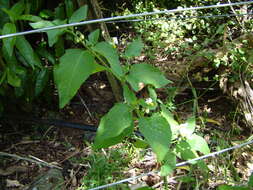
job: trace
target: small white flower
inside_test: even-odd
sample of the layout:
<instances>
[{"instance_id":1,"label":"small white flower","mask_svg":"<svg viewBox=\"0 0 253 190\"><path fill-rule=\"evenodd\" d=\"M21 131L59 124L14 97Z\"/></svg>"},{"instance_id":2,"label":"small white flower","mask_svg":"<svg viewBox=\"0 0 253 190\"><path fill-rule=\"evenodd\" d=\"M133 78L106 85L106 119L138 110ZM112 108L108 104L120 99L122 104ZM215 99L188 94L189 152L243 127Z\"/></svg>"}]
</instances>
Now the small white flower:
<instances>
[{"instance_id":1,"label":"small white flower","mask_svg":"<svg viewBox=\"0 0 253 190\"><path fill-rule=\"evenodd\" d=\"M150 98L148 98L144 101L148 104L152 104L152 99Z\"/></svg>"}]
</instances>

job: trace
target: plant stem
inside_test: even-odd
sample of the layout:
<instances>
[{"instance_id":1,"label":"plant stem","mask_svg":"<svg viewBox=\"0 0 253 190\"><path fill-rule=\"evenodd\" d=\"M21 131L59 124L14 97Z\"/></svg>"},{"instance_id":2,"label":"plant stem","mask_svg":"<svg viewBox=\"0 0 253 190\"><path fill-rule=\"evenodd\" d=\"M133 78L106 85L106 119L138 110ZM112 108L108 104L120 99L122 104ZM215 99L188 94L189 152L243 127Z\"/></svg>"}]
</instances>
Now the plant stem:
<instances>
[{"instance_id":1,"label":"plant stem","mask_svg":"<svg viewBox=\"0 0 253 190\"><path fill-rule=\"evenodd\" d=\"M218 81L215 82L208 87L204 92L197 97L197 101L199 99L207 93L207 91L215 85L216 85ZM189 103L195 100L195 97L194 99L188 100L184 102L180 103L174 106L178 106Z\"/></svg>"},{"instance_id":2,"label":"plant stem","mask_svg":"<svg viewBox=\"0 0 253 190\"><path fill-rule=\"evenodd\" d=\"M167 190L168 190L168 185L167 176L162 177L164 178L164 189Z\"/></svg>"},{"instance_id":3,"label":"plant stem","mask_svg":"<svg viewBox=\"0 0 253 190\"><path fill-rule=\"evenodd\" d=\"M117 101L119 102L122 101L123 97L122 96L122 89L115 77L117 77L111 73L107 72L106 71L107 78L110 84L116 100ZM98 1L96 0L89 0L90 4L92 7L95 14L95 17L99 18L103 18L103 15ZM103 22L99 24L102 32L102 35L105 40L105 41L110 42L112 41L107 27L105 23Z\"/></svg>"},{"instance_id":4,"label":"plant stem","mask_svg":"<svg viewBox=\"0 0 253 190\"><path fill-rule=\"evenodd\" d=\"M3 68L5 68L5 64L1 55L0 56L0 66Z\"/></svg>"}]
</instances>

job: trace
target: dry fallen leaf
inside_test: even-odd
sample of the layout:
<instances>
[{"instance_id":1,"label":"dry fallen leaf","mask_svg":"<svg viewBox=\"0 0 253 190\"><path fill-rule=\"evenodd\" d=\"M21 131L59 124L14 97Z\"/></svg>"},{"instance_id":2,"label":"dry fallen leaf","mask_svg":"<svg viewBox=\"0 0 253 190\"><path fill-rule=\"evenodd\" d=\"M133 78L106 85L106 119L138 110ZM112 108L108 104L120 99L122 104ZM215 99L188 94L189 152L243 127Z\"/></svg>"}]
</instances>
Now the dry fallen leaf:
<instances>
[{"instance_id":1,"label":"dry fallen leaf","mask_svg":"<svg viewBox=\"0 0 253 190\"><path fill-rule=\"evenodd\" d=\"M23 185L18 182L20 181L7 179L6 182L6 187L11 187L9 188L18 187L23 187Z\"/></svg>"}]
</instances>

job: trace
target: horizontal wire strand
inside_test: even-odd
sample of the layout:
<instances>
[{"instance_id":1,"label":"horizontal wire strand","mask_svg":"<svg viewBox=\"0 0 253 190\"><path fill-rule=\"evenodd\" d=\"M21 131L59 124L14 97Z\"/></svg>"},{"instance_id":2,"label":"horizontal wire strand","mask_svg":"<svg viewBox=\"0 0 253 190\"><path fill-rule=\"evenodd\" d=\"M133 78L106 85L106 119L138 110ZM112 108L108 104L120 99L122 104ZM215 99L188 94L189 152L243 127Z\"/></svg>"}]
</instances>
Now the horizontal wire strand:
<instances>
[{"instance_id":1,"label":"horizontal wire strand","mask_svg":"<svg viewBox=\"0 0 253 190\"><path fill-rule=\"evenodd\" d=\"M114 17L104 18L92 20L66 24L49 27L21 32L14 33L3 35L0 36L0 39L8 38L13 37L30 34L37 33L45 32L51 30L77 26L91 24L104 22L111 21L126 19L135 17L150 16L150 15L165 14L172 13L181 12L193 10L199 10L204 9L219 8L224 7L241 5L252 4L253 2L253 1L248 1L244 2L231 3L223 4L213 5L197 7L184 8L168 10L161 11L147 12L137 14L133 14L122 16L118 16Z\"/></svg>"},{"instance_id":2,"label":"horizontal wire strand","mask_svg":"<svg viewBox=\"0 0 253 190\"><path fill-rule=\"evenodd\" d=\"M218 151L196 158L176 164L176 167L180 167L188 164L192 164L194 162L202 160L207 158L216 156L223 153L231 150L238 149L244 146L248 145L253 144L253 140L237 145L231 147ZM156 173L158 173L158 171L153 171L151 172L145 173L137 176L128 178L112 183L100 186L90 189L88 190L97 190L106 188L121 184L122 183L128 182L132 180L135 180L141 178L145 176L152 175Z\"/></svg>"},{"instance_id":3,"label":"horizontal wire strand","mask_svg":"<svg viewBox=\"0 0 253 190\"><path fill-rule=\"evenodd\" d=\"M137 22L154 21L158 21L163 20L161 21L177 20L190 19L195 18L199 19L204 18L209 18L226 17L235 17L240 16L253 15L253 13L245 13L241 14L227 14L215 15L211 15L195 16L178 17L163 18L159 18L143 19L136 19L126 20L112 21L108 21L105 23L120 23L133 22Z\"/></svg>"}]
</instances>

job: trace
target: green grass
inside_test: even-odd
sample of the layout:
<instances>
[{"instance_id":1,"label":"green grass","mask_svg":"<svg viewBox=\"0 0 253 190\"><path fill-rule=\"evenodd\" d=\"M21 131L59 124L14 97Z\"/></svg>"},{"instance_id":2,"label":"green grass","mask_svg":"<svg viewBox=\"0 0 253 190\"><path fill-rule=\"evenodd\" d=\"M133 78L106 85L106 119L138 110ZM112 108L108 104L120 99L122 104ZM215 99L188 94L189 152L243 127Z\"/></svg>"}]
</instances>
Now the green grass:
<instances>
[{"instance_id":1,"label":"green grass","mask_svg":"<svg viewBox=\"0 0 253 190\"><path fill-rule=\"evenodd\" d=\"M103 185L115 182L119 180L123 179L127 177L124 173L127 169L128 168L130 163L134 156L132 154L129 148L130 147L124 147L124 146L112 150L112 149L105 152L101 151L99 152L95 152L88 156L85 160L89 163L90 167L90 169L88 169L87 173L83 178L81 184L82 182L81 188L80 186L78 190L82 190L92 188ZM121 185L110 187L110 189L129 189L127 185L125 184L121 184Z\"/></svg>"}]
</instances>

